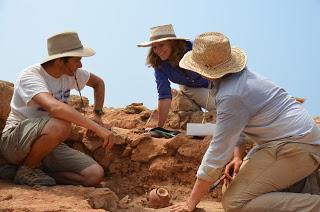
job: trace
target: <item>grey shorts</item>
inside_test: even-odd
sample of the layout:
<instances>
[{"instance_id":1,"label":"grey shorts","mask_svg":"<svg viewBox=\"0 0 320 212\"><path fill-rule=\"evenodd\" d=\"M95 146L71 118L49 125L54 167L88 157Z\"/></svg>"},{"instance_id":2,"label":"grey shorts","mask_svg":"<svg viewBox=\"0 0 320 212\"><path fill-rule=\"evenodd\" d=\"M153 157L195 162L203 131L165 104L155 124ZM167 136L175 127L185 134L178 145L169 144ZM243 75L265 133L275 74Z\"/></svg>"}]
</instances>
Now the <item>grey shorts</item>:
<instances>
[{"instance_id":1,"label":"grey shorts","mask_svg":"<svg viewBox=\"0 0 320 212\"><path fill-rule=\"evenodd\" d=\"M30 152L32 145L41 135L41 133L44 127L50 119L50 117L46 117L44 118L26 119L3 133L0 140L0 152L3 158L9 163L18 165L22 164L24 160ZM43 167L46 171L51 172L60 172L67 171L79 173L86 168L96 163L91 157L77 150L71 148L65 144L61 143L47 156L46 156L42 162Z\"/></svg>"}]
</instances>

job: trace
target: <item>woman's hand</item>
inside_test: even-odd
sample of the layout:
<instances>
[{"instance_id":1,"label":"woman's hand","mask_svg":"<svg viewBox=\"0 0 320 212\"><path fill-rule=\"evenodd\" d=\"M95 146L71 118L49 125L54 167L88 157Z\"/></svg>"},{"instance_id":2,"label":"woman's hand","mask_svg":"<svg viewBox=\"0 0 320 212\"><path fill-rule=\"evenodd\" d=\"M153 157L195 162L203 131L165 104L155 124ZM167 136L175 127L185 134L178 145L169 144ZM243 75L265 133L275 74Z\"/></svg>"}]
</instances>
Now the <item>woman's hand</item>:
<instances>
[{"instance_id":1,"label":"woman's hand","mask_svg":"<svg viewBox=\"0 0 320 212\"><path fill-rule=\"evenodd\" d=\"M184 203L179 203L170 207L170 212L192 212L194 209L194 207L190 206L188 202L182 202Z\"/></svg>"},{"instance_id":2,"label":"woman's hand","mask_svg":"<svg viewBox=\"0 0 320 212\"><path fill-rule=\"evenodd\" d=\"M234 178L238 173L241 165L243 161L243 160L237 157L236 158L232 158L234 159L228 164L226 166L224 174L225 174L225 184L228 185Z\"/></svg>"}]
</instances>

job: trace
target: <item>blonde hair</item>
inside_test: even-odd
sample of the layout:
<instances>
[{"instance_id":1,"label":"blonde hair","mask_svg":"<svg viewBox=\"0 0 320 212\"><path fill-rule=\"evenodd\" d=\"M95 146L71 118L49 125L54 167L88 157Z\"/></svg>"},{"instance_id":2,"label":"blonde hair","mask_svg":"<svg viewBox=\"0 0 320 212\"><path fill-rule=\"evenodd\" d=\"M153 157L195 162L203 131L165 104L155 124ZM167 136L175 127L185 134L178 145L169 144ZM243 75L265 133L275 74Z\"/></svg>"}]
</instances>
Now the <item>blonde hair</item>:
<instances>
[{"instance_id":1,"label":"blonde hair","mask_svg":"<svg viewBox=\"0 0 320 212\"><path fill-rule=\"evenodd\" d=\"M187 47L186 41L182 40L170 40L170 43L172 50L171 54L168 59L171 66L175 68L179 67L179 62L182 58L185 53L186 53ZM151 47L147 56L146 63L146 64L148 67L159 68L160 66L161 60L159 56L155 54L152 48L153 47Z\"/></svg>"}]
</instances>

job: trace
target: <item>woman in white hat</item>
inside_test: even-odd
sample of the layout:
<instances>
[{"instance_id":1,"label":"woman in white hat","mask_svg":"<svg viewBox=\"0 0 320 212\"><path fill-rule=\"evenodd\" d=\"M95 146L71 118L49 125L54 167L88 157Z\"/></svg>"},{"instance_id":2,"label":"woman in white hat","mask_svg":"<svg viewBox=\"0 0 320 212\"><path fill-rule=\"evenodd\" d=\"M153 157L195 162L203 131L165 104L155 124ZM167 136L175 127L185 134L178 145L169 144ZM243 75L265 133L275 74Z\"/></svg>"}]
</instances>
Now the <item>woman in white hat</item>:
<instances>
[{"instance_id":1,"label":"woman in white hat","mask_svg":"<svg viewBox=\"0 0 320 212\"><path fill-rule=\"evenodd\" d=\"M313 119L303 107L282 88L276 85L269 80L253 72L246 68L247 58L246 53L241 49L230 45L229 40L225 35L215 32L200 34L194 41L193 50L186 53L179 63L180 67L186 68L194 71L209 79L214 84L216 108L217 112L215 134L204 156L197 172L197 179L190 196L186 202L172 206L170 211L178 212L193 211L210 186L221 176L223 168L227 165L224 172L225 177L231 182L223 195L222 204L225 211L252 211L256 212L263 211L298 211L302 212L309 211L320 211L320 178L319 174L320 156L320 131ZM246 156L246 146L247 142L255 142L255 146ZM243 161L245 155L247 160Z\"/></svg>"},{"instance_id":2,"label":"woman in white hat","mask_svg":"<svg viewBox=\"0 0 320 212\"><path fill-rule=\"evenodd\" d=\"M170 81L179 84L182 92L201 107L212 111L214 108L213 102L211 96L209 101L207 101L208 93L209 89L208 88L209 84L207 79L202 78L200 74L179 67L179 62L180 60L186 52L192 50L192 43L186 38L178 38L175 34L173 27L170 23L169 25L164 25L152 27L150 30L151 33L149 41L137 45L139 47L151 47L147 57L147 64L155 69L155 79L157 84L158 96L158 110L159 112L158 127L163 127L167 118L171 103L172 96L171 92Z\"/></svg>"}]
</instances>

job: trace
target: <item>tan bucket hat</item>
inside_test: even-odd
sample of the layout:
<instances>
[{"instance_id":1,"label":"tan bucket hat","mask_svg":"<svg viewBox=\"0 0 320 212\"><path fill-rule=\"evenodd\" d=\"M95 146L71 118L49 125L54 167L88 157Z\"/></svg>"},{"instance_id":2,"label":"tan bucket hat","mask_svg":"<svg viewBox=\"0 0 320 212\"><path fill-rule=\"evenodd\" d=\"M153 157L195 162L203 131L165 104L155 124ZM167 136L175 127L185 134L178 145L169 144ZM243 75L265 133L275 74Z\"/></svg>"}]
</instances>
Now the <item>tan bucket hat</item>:
<instances>
[{"instance_id":1,"label":"tan bucket hat","mask_svg":"<svg viewBox=\"0 0 320 212\"><path fill-rule=\"evenodd\" d=\"M41 64L42 64L51 60L63 57L86 57L91 56L95 54L95 52L93 49L86 47L83 46L81 42L77 33L75 32L67 31L69 32L64 32L56 34L48 38L47 42L48 56L46 59L41 62Z\"/></svg>"},{"instance_id":2,"label":"tan bucket hat","mask_svg":"<svg viewBox=\"0 0 320 212\"><path fill-rule=\"evenodd\" d=\"M139 47L148 47L152 45L154 43L163 41L168 40L190 40L187 38L180 38L176 37L176 35L174 31L173 26L172 24L166 24L168 25L163 25L152 27L150 29L150 37L149 41L138 44L136 45Z\"/></svg>"},{"instance_id":3,"label":"tan bucket hat","mask_svg":"<svg viewBox=\"0 0 320 212\"><path fill-rule=\"evenodd\" d=\"M195 41L194 41L192 50L186 53L179 63L179 66L185 69L191 70L198 73L207 78L216 79L220 78L226 74L230 73L234 73L242 71L246 65L247 61L247 56L244 50L236 47L230 46L229 40L226 36L221 33L217 32L207 32L209 33L204 33L196 37Z\"/></svg>"}]
</instances>

